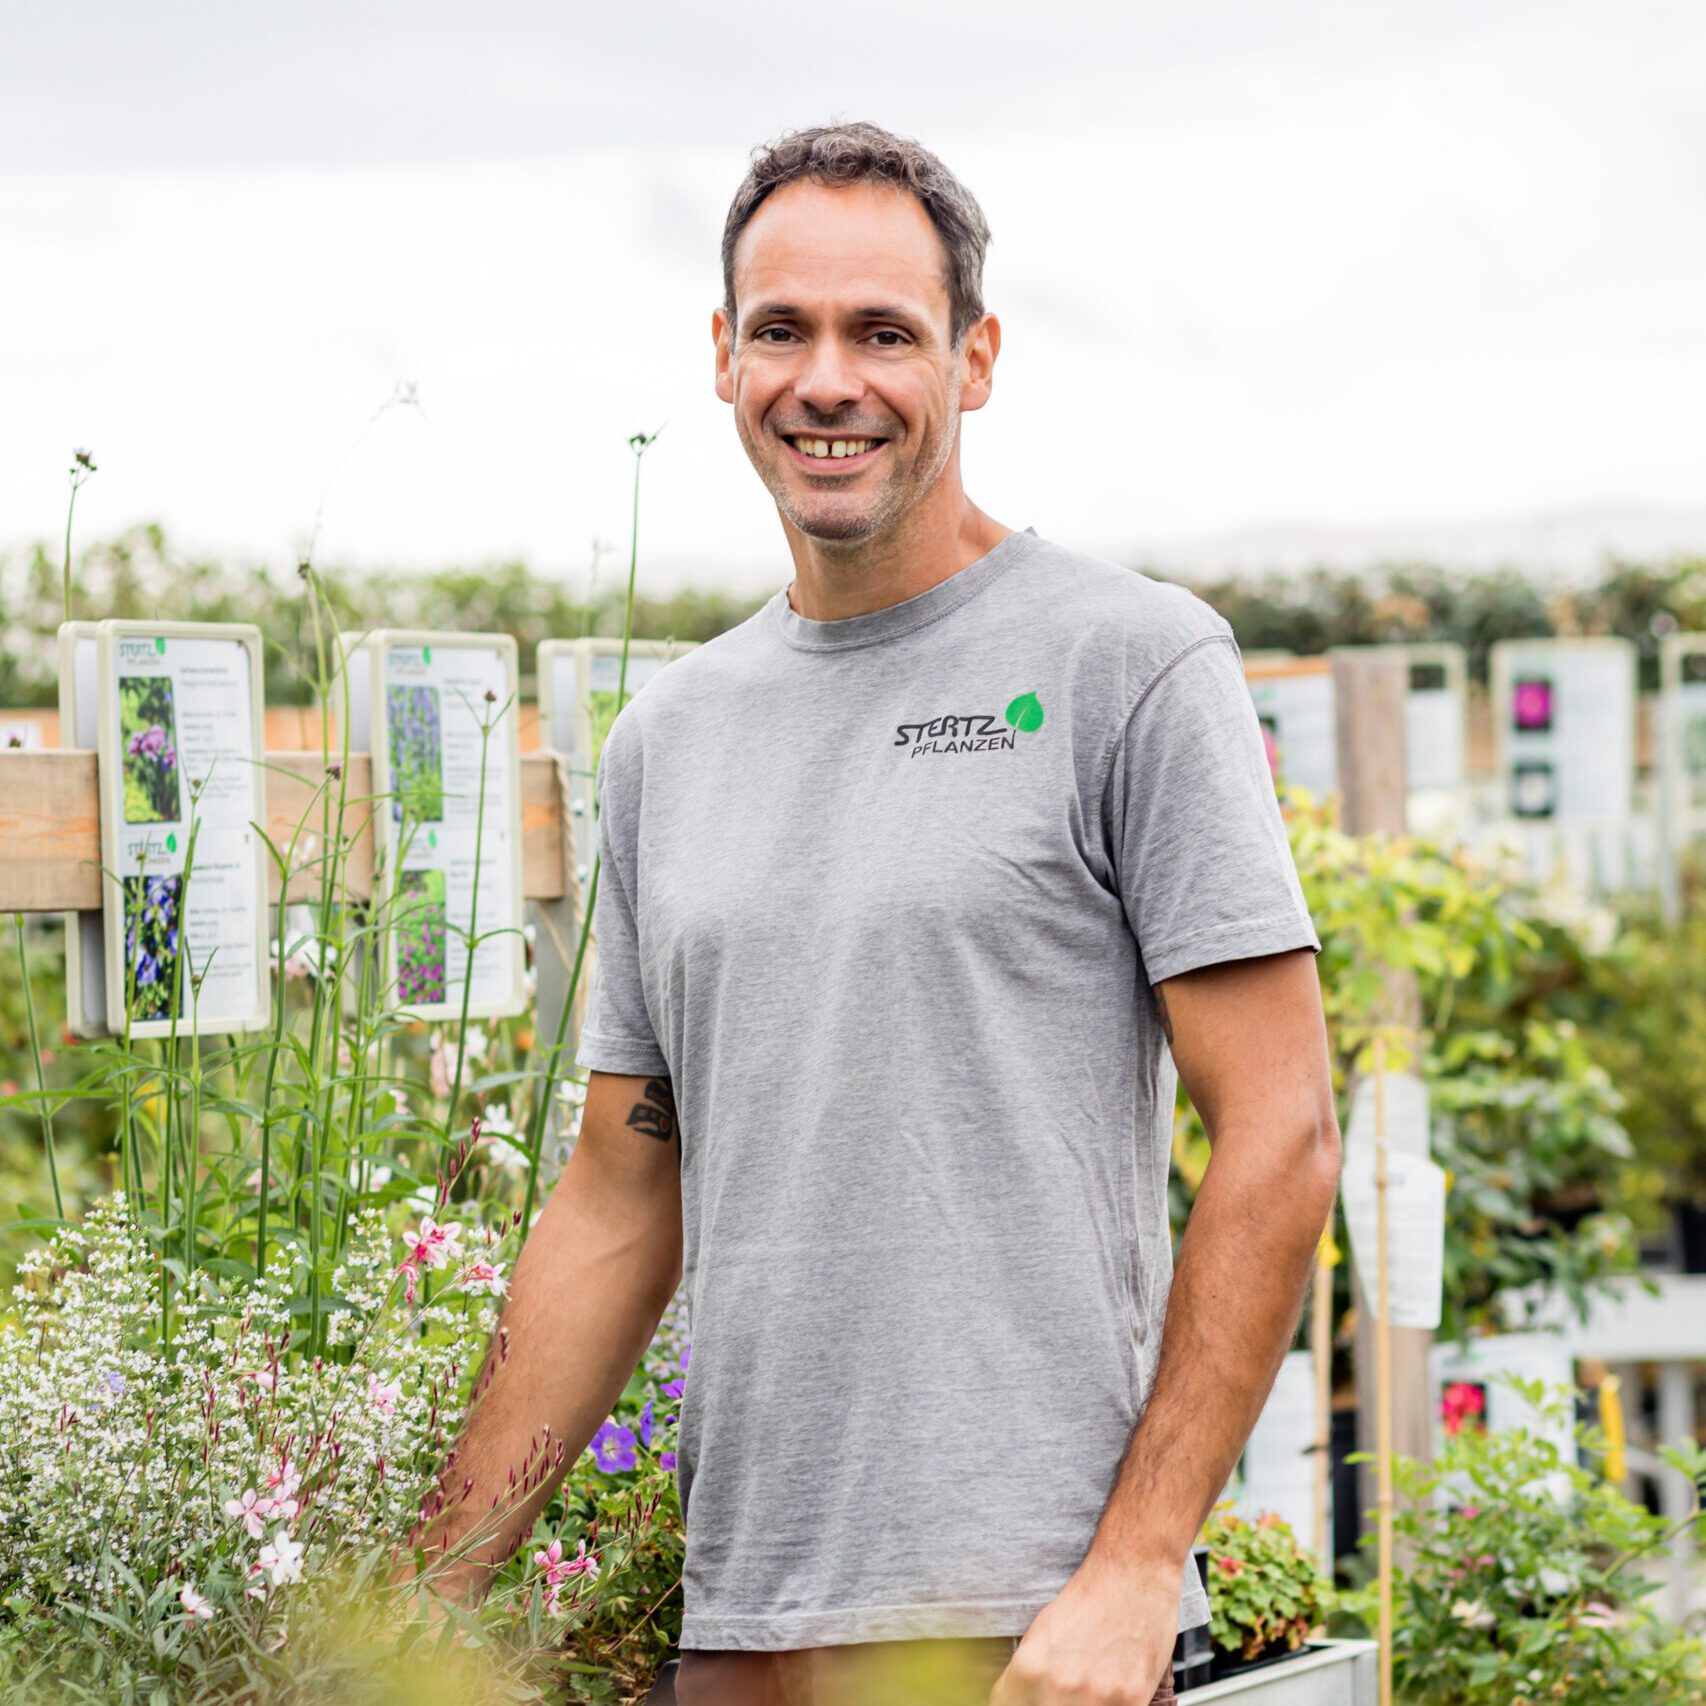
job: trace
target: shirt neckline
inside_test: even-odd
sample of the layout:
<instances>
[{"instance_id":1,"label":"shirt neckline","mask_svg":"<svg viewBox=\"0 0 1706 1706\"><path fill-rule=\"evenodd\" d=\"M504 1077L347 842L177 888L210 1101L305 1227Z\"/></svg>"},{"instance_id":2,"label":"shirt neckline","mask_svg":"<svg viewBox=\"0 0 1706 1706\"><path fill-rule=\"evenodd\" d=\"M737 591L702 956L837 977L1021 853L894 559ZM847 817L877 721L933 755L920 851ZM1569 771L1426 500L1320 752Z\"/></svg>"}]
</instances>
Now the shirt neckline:
<instances>
[{"instance_id":1,"label":"shirt neckline","mask_svg":"<svg viewBox=\"0 0 1706 1706\"><path fill-rule=\"evenodd\" d=\"M946 616L992 584L1038 540L1033 526L1008 534L984 555L923 592L892 605L850 617L831 620L807 619L790 606L786 587L774 594L767 607L785 642L798 650L822 652L844 650L890 641Z\"/></svg>"}]
</instances>

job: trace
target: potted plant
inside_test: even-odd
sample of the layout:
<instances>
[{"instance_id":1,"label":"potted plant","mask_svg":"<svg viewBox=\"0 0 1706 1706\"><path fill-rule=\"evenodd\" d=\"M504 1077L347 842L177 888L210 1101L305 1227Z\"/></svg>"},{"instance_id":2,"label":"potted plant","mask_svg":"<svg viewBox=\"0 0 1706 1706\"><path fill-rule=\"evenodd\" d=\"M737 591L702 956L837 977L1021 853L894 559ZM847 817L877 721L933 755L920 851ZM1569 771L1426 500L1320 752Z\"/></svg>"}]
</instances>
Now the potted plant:
<instances>
[{"instance_id":1,"label":"potted plant","mask_svg":"<svg viewBox=\"0 0 1706 1706\"><path fill-rule=\"evenodd\" d=\"M1211 1637L1215 1648L1214 1678L1220 1679L1282 1658L1302 1648L1312 1631L1323 1623L1332 1602L1332 1588L1318 1561L1299 1544L1291 1528L1278 1515L1268 1512L1250 1521L1225 1508L1214 1513L1203 1534L1209 1551L1208 1580Z\"/></svg>"}]
</instances>

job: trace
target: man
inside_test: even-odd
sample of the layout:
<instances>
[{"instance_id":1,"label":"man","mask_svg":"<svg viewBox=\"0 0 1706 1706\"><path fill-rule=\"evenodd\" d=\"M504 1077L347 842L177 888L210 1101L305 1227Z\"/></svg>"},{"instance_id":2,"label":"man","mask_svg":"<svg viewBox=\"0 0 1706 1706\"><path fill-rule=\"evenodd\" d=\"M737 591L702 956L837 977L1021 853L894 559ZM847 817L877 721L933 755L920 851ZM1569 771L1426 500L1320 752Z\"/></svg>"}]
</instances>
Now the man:
<instances>
[{"instance_id":1,"label":"man","mask_svg":"<svg viewBox=\"0 0 1706 1706\"><path fill-rule=\"evenodd\" d=\"M931 153L870 125L795 133L757 155L725 226L725 301L713 316L717 390L780 514L795 576L754 618L671 666L616 720L601 758L600 969L578 1056L591 1073L579 1143L518 1263L505 1315L509 1354L474 1414L456 1468L482 1510L543 1422L576 1455L607 1415L685 1272L694 1356L680 1415L679 1482L687 1529L681 1701L904 1701L904 1663L950 1652L974 1661L968 1697L1008 1706L1167 1699L1175 1631L1207 1619L1188 1551L1236 1461L1292 1334L1311 1256L1337 1187L1337 1131L1309 924L1230 629L1194 596L1009 529L973 505L961 485L959 417L988 402L1002 335L980 299L986 225L975 201ZM1215 1147L1173 1277L1166 1192L1175 1061ZM515 1509L494 1550L507 1552L549 1495L549 1482Z\"/></svg>"}]
</instances>

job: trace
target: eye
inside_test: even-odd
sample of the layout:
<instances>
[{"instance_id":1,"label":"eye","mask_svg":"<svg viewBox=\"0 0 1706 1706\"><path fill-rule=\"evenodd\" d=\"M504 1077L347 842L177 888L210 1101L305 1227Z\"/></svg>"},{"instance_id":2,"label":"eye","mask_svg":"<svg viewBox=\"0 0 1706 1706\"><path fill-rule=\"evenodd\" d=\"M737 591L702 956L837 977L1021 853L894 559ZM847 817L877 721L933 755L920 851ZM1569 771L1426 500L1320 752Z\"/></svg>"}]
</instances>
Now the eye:
<instances>
[{"instance_id":1,"label":"eye","mask_svg":"<svg viewBox=\"0 0 1706 1706\"><path fill-rule=\"evenodd\" d=\"M870 335L873 341L878 341L878 348L901 348L908 342L904 334L892 328L879 328Z\"/></svg>"},{"instance_id":2,"label":"eye","mask_svg":"<svg viewBox=\"0 0 1706 1706\"><path fill-rule=\"evenodd\" d=\"M754 333L753 341L779 343L789 338L793 335L787 327L778 324L761 327ZM779 334L773 338L771 334Z\"/></svg>"}]
</instances>

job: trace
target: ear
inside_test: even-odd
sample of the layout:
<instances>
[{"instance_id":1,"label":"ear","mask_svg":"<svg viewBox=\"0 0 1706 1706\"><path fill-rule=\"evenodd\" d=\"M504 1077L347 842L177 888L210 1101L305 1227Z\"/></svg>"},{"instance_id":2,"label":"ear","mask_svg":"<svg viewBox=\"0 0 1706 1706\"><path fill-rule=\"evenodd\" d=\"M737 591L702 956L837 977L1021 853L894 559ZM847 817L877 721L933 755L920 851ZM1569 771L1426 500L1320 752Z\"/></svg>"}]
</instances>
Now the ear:
<instances>
[{"instance_id":1,"label":"ear","mask_svg":"<svg viewBox=\"0 0 1706 1706\"><path fill-rule=\"evenodd\" d=\"M716 349L715 360L715 390L719 399L726 403L733 403L733 391L731 347L733 328L722 306L713 311L712 331Z\"/></svg>"},{"instance_id":2,"label":"ear","mask_svg":"<svg viewBox=\"0 0 1706 1706\"><path fill-rule=\"evenodd\" d=\"M985 314L968 329L960 353L962 380L960 407L962 413L980 409L988 402L993 386L993 371L1002 341L999 320L992 314Z\"/></svg>"}]
</instances>

